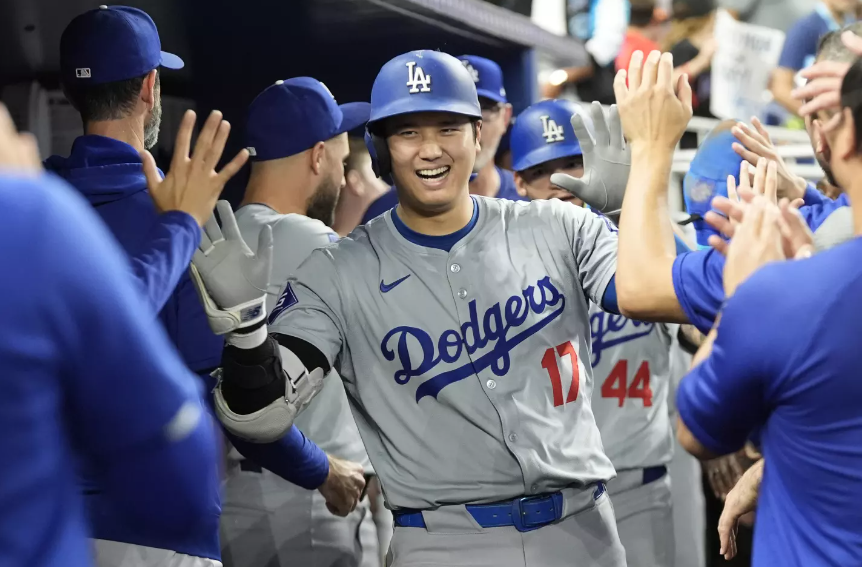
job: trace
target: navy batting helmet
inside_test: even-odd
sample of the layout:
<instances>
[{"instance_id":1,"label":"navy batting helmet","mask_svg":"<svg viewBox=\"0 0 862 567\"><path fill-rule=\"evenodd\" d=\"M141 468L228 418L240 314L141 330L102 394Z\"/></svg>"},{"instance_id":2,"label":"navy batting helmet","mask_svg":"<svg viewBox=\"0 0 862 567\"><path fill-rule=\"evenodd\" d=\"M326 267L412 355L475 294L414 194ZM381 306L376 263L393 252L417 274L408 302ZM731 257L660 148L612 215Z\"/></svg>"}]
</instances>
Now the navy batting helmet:
<instances>
[{"instance_id":1,"label":"navy batting helmet","mask_svg":"<svg viewBox=\"0 0 862 567\"><path fill-rule=\"evenodd\" d=\"M378 124L388 118L405 114L423 112L446 112L462 115L479 120L482 116L475 84L470 73L458 59L445 53L428 50L421 50L406 53L392 59L382 67L373 84L371 98L371 113L365 136L375 173L382 178L387 178L391 172L391 162L387 145Z\"/></svg>"},{"instance_id":2,"label":"navy batting helmet","mask_svg":"<svg viewBox=\"0 0 862 567\"><path fill-rule=\"evenodd\" d=\"M581 147L570 120L574 114L579 114L583 117L588 128L592 128L591 120L578 104L567 100L545 100L530 106L518 115L512 128L510 144L513 170L522 171L539 164L561 158L582 155Z\"/></svg>"}]
</instances>

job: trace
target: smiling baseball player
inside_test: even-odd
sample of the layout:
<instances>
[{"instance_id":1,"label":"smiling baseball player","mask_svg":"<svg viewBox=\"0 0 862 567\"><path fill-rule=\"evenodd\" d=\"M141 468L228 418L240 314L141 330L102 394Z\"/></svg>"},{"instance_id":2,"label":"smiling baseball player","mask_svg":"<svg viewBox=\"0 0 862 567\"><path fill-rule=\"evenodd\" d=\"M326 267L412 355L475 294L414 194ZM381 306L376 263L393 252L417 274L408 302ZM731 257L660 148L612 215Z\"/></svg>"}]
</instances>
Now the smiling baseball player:
<instances>
[{"instance_id":1,"label":"smiling baseball player","mask_svg":"<svg viewBox=\"0 0 862 567\"><path fill-rule=\"evenodd\" d=\"M236 234L198 252L195 263L209 315L229 332L222 383L217 393L222 423L246 436L261 439L275 433L313 397L329 368L336 367L342 379L358 426L397 526L388 552L390 565L476 565L556 567L581 562L604 567L626 565L605 483L615 472L604 453L591 408L592 382L588 300L601 303L615 270L616 233L597 215L555 200L521 203L469 195L468 182L481 138L481 110L471 75L456 58L434 51L415 51L396 57L382 68L372 90L368 140L374 151L378 173L395 181L400 205L336 243L313 252L289 281L272 315L270 329L249 326L238 337L239 306L261 301L260 288L250 287L229 256L244 247ZM265 399L280 388L279 400Z\"/></svg>"},{"instance_id":2,"label":"smiling baseball player","mask_svg":"<svg viewBox=\"0 0 862 567\"><path fill-rule=\"evenodd\" d=\"M591 402L605 451L616 469L617 477L608 483L608 491L612 498L620 537L630 567L664 567L673 565L675 553L670 484L666 467L672 456L673 439L668 409L670 345L679 326L635 321L603 310L592 302L590 308L591 340L591 360L595 381ZM520 114L513 128L511 142L513 165L518 192L533 199L559 198L577 204L582 203L571 194L550 184L551 174L562 173L578 178L583 175L582 149L571 124L571 117L579 113L592 128L592 121L576 103L564 100L547 100L532 105Z\"/></svg>"}]
</instances>

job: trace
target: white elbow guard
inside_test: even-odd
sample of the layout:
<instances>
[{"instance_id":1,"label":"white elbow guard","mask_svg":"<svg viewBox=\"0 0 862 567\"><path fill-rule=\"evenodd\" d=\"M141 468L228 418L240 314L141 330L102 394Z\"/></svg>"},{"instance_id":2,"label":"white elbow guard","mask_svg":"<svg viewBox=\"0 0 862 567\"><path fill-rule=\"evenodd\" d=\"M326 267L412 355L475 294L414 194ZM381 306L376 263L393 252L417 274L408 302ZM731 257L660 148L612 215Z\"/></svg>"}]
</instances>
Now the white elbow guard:
<instances>
[{"instance_id":1,"label":"white elbow guard","mask_svg":"<svg viewBox=\"0 0 862 567\"><path fill-rule=\"evenodd\" d=\"M296 416L306 407L322 387L324 376L323 369L317 368L309 372L297 356L287 348L279 345L282 368L285 378L285 394L257 412L246 414L237 414L232 411L223 397L221 387L222 383L221 368L213 374L218 380L214 393L215 406L217 417L227 430L238 437L254 443L271 443L281 438L292 426Z\"/></svg>"}]
</instances>

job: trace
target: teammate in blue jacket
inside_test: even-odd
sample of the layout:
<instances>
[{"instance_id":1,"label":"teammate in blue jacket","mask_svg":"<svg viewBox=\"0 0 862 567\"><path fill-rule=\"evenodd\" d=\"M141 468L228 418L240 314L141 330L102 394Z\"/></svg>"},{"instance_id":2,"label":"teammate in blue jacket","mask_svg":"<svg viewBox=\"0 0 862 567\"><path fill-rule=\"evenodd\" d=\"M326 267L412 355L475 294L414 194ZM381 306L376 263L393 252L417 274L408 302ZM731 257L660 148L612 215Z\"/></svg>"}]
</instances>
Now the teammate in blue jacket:
<instances>
[{"instance_id":1,"label":"teammate in blue jacket","mask_svg":"<svg viewBox=\"0 0 862 567\"><path fill-rule=\"evenodd\" d=\"M188 112L181 127L170 172L163 182L152 157L144 151L156 143L161 112L159 67L180 68L183 62L176 56L162 52L156 26L148 15L134 7L101 7L78 16L68 25L61 40L61 73L64 91L84 119L85 135L76 139L69 159L53 155L45 164L87 197L131 259L141 293L149 297L148 308L138 316L158 318L189 369L200 375L208 393L215 383L208 373L220 363L223 340L212 333L186 270L201 237L200 226L211 216L214 203L227 179L237 171L247 157L245 150L218 174L213 170L222 152L230 127L220 120L220 113L213 113L202 130L191 161L188 157L194 114ZM94 470L85 471L87 502L97 544L97 561L105 565L120 565L124 561L140 565L156 564L175 555L184 555L215 563L221 557L218 533L220 509L218 489L212 489L207 521L194 533L177 534L164 530L158 523L141 530L126 523L109 494L103 492ZM292 482L309 489L339 484L338 474L331 475L326 455L294 427L281 439L271 444L256 444L230 438L240 453ZM183 182L181 171L195 170L199 177ZM213 466L207 473L215 479L219 470ZM203 162L204 167L194 167L192 161ZM348 499L346 490L338 495Z\"/></svg>"},{"instance_id":2,"label":"teammate in blue jacket","mask_svg":"<svg viewBox=\"0 0 862 567\"><path fill-rule=\"evenodd\" d=\"M188 371L158 325L146 314L147 308L129 279L125 257L94 213L64 182L38 172L38 155L33 144L29 164L10 157L18 143L4 107L0 106L0 233L3 276L0 280L0 369L0 421L4 432L0 439L0 566L80 567L92 565L90 533L74 468L82 463L99 472L100 485L131 527L144 530L153 525L178 539L197 532L207 521L218 479L210 473L217 467L218 450L212 426L204 409L197 377ZM22 165L28 165L35 171L21 172Z\"/></svg>"},{"instance_id":3,"label":"teammate in blue jacket","mask_svg":"<svg viewBox=\"0 0 862 567\"><path fill-rule=\"evenodd\" d=\"M862 358L858 345L862 321L859 299L862 294L862 221L854 204L854 239L805 259L785 261L781 233L776 220L781 213L763 197L749 204L728 248L724 279L728 299L716 327L699 354L700 362L680 384L677 403L680 415L679 440L688 451L703 459L738 451L752 431L760 429L765 464L756 517L753 565L857 565L862 563L862 428L862 383L857 377ZM862 66L857 60L846 75L841 90L842 123L828 135L831 148L831 168L839 185L845 188L853 204L862 200L860 143ZM794 249L790 257L802 257Z\"/></svg>"},{"instance_id":4,"label":"teammate in blue jacket","mask_svg":"<svg viewBox=\"0 0 862 567\"><path fill-rule=\"evenodd\" d=\"M516 189L513 173L495 165L494 159L501 141L507 130L512 118L512 106L507 100L502 71L498 64L488 59L472 55L463 55L458 58L470 73L476 87L482 111L483 128L481 149L477 155L473 175L470 180L470 192L474 194L519 201L526 199ZM394 186L389 191L371 204L362 219L363 224L396 206L398 201Z\"/></svg>"}]
</instances>

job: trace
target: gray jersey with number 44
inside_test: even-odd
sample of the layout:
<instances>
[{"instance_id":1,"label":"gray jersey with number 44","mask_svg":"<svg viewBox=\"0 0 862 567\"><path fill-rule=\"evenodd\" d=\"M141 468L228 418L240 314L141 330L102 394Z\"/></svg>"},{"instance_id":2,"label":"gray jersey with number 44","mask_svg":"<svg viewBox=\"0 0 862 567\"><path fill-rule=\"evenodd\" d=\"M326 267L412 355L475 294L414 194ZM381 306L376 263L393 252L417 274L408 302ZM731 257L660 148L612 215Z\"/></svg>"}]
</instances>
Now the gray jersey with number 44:
<instances>
[{"instance_id":1,"label":"gray jersey with number 44","mask_svg":"<svg viewBox=\"0 0 862 567\"><path fill-rule=\"evenodd\" d=\"M556 200L521 203L475 196L479 216L475 226L448 251L426 247L405 238L394 225L391 210L333 245L314 251L290 279L271 317L270 331L298 337L315 345L340 372L361 434L390 506L423 510L440 505L489 502L608 480L615 472L604 451L591 407L592 373L590 362L589 300L599 303L616 268L617 235L599 215Z\"/></svg>"},{"instance_id":2,"label":"gray jersey with number 44","mask_svg":"<svg viewBox=\"0 0 862 567\"><path fill-rule=\"evenodd\" d=\"M680 325L642 322L605 312L595 304L589 309L592 337L592 366L595 382L593 390L592 405L606 453L617 471L663 465L671 461L673 448L673 434L669 417L668 398L674 393L670 383L670 345Z\"/></svg>"}]
</instances>

